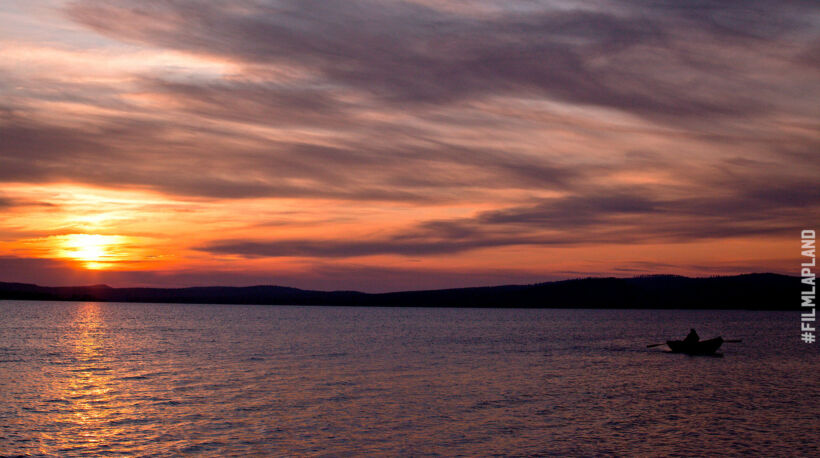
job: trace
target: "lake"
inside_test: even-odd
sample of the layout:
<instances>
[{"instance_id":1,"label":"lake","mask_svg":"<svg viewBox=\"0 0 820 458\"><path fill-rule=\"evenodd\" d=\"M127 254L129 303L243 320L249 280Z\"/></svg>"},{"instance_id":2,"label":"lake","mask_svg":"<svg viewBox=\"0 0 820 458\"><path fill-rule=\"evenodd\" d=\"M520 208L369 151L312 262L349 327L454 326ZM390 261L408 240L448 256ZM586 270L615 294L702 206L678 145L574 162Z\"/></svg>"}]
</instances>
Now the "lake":
<instances>
[{"instance_id":1,"label":"lake","mask_svg":"<svg viewBox=\"0 0 820 458\"><path fill-rule=\"evenodd\" d=\"M539 455L727 455L817 456L820 418L819 348L799 341L799 312L636 310L381 308L0 301L0 455L28 454L34 456L122 455L155 456L184 454L229 456L326 455ZM671 337L682 338L694 327L703 339L719 335L744 342L723 344L721 357L690 357L645 347Z\"/></svg>"}]
</instances>

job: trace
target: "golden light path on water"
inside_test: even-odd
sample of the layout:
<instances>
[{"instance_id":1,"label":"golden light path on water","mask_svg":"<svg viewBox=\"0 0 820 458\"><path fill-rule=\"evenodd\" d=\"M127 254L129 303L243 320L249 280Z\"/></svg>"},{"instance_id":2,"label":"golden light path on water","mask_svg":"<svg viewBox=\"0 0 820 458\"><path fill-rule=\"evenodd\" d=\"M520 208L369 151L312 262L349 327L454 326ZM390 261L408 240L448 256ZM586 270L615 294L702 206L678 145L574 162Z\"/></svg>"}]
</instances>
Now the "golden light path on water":
<instances>
[{"instance_id":1,"label":"golden light path on water","mask_svg":"<svg viewBox=\"0 0 820 458\"><path fill-rule=\"evenodd\" d=\"M108 440L116 433L115 428L111 426L108 417L114 409L122 414L132 410L128 405L117 402L115 394L119 391L117 381L107 361L106 348L100 303L80 303L74 311L73 321L60 338L61 346L71 352L65 356L71 363L63 368L63 376L53 379L50 402L60 407L51 411L53 423L62 426L44 438L58 449L67 450L78 448L104 449Z\"/></svg>"},{"instance_id":2,"label":"golden light path on water","mask_svg":"<svg viewBox=\"0 0 820 458\"><path fill-rule=\"evenodd\" d=\"M74 344L75 356L80 366L86 366L75 369L75 376L70 379L63 398L75 399L78 405L71 413L73 420L79 427L78 436L82 442L92 447L104 442L108 433L105 426L104 409L112 400L110 383L113 377L107 368L100 364L104 364L104 346L101 336L101 322L99 305L95 303L85 303L77 312L77 336Z\"/></svg>"},{"instance_id":3,"label":"golden light path on water","mask_svg":"<svg viewBox=\"0 0 820 458\"><path fill-rule=\"evenodd\" d=\"M310 456L523 455L534 456L667 455L698 456L711 449L716 455L817 456L816 443L808 433L818 421L819 388L807 367L817 367L818 353L792 337L793 315L785 312L646 310L578 310L374 308L0 301L0 454L15 456ZM722 335L741 338L744 343L725 347L721 358L697 358L644 349L646 343L682 332L695 321L702 336Z\"/></svg>"}]
</instances>

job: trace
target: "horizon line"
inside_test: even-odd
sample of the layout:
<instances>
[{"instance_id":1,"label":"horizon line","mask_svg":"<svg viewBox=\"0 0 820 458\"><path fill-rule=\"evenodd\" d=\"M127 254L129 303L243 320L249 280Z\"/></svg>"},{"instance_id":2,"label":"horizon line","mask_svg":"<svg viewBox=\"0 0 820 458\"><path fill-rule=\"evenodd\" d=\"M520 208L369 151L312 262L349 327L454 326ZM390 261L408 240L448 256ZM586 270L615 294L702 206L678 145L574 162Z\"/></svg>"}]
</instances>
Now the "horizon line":
<instances>
[{"instance_id":1,"label":"horizon line","mask_svg":"<svg viewBox=\"0 0 820 458\"><path fill-rule=\"evenodd\" d=\"M116 290L132 290L137 289L160 290L178 290L211 288L234 289L241 289L267 287L272 288L282 288L308 292L335 293L355 293L367 295L382 295L400 293L447 291L488 288L512 287L519 286L524 287L574 281L615 279L624 280L646 278L669 277L688 279L729 278L756 275L770 275L794 278L800 278L799 275L784 274L775 272L747 272L735 274L721 274L698 276L689 276L677 274L645 274L630 276L585 276L531 283L510 283L479 286L471 286L423 289L399 290L380 292L368 292L357 290L338 289L334 290L307 289L277 284L259 284L240 286L221 285L217 284L213 285L182 286L174 287L143 286L123 287L104 284L53 286L21 282L9 282L0 280L0 284L12 285L11 284L30 286L41 288L106 288Z\"/></svg>"}]
</instances>

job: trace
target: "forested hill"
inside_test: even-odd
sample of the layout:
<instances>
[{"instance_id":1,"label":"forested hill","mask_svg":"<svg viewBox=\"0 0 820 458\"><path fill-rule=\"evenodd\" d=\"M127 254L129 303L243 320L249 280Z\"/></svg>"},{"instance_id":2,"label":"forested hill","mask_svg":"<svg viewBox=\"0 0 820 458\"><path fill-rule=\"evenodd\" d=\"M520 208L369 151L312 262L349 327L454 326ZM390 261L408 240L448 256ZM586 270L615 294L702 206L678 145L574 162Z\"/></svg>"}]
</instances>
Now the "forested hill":
<instances>
[{"instance_id":1,"label":"forested hill","mask_svg":"<svg viewBox=\"0 0 820 458\"><path fill-rule=\"evenodd\" d=\"M526 285L513 285L371 294L353 291L314 291L279 286L162 288L114 288L104 285L65 287L46 287L29 284L0 282L0 299L181 303L328 305L389 306L502 307L551 308L651 308L796 310L800 308L800 292L802 288L798 277L764 273L732 276L697 278L664 275L627 278L587 278Z\"/></svg>"}]
</instances>

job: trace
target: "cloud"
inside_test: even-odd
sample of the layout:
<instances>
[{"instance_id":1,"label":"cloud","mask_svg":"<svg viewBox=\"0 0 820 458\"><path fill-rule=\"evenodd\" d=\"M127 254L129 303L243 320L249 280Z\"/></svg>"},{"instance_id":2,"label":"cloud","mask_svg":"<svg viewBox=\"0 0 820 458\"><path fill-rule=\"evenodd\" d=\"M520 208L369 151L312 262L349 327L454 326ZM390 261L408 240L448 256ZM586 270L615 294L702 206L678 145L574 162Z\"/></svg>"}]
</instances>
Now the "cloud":
<instances>
[{"instance_id":1,"label":"cloud","mask_svg":"<svg viewBox=\"0 0 820 458\"><path fill-rule=\"evenodd\" d=\"M0 148L0 180L41 182L76 181L98 185L130 185L160 190L171 194L217 198L289 197L421 202L439 200L445 190L473 188L477 177L487 177L486 188L566 187L583 173L579 170L537 158L527 159L491 148L469 148L434 139L395 137L392 142L380 142L379 134L363 139L343 140L331 145L300 140L274 140L250 133L228 132L215 128L192 127L177 121L144 120L113 116L96 117L91 125L81 122L74 125L27 119L18 112L0 118L0 127L4 135ZM453 173L459 167L465 174ZM236 141L234 135L242 137L241 142Z\"/></svg>"},{"instance_id":2,"label":"cloud","mask_svg":"<svg viewBox=\"0 0 820 458\"><path fill-rule=\"evenodd\" d=\"M44 286L63 286L78 285L94 283L94 271L83 271L77 263L49 259L29 258L10 256L0 256L0 281L7 282L38 283Z\"/></svg>"},{"instance_id":3,"label":"cloud","mask_svg":"<svg viewBox=\"0 0 820 458\"><path fill-rule=\"evenodd\" d=\"M354 90L393 105L444 104L461 99L503 94L516 94L612 108L652 117L708 117L754 113L769 109L769 105L746 91L759 84L751 79L735 83L747 62L727 63L722 52L693 55L686 46L688 38L697 37L727 46L721 39L734 38L730 45L748 46L750 40L776 42L790 28L811 32L811 24L794 15L769 10L764 17L758 8L723 8L706 2L681 8L670 5L615 3L612 8L596 10L539 8L498 10L493 14L463 14L408 2L334 1L297 1L207 3L189 1L133 3L88 1L74 3L67 11L71 18L103 34L126 41L203 54L214 54L250 64L293 67L307 74L305 79L309 85ZM791 13L813 9L811 4L792 5ZM185 93L209 91L188 86L175 88ZM228 93L253 96L239 85ZM294 103L306 103L301 96ZM320 103L325 110L333 105ZM710 49L701 42L700 50Z\"/></svg>"},{"instance_id":4,"label":"cloud","mask_svg":"<svg viewBox=\"0 0 820 458\"><path fill-rule=\"evenodd\" d=\"M675 199L665 199L655 195L652 188L613 188L593 190L580 194L538 200L532 204L481 212L470 218L425 221L390 235L376 238L320 240L310 239L258 240L220 240L197 248L202 251L223 255L237 255L251 258L268 257L346 258L376 255L427 256L447 255L485 248L499 248L522 245L543 246L575 246L591 244L630 244L668 242L690 242L695 240L796 234L809 221L820 221L820 208L816 201L820 186L808 182L796 187L774 184L742 187L734 195L711 197L682 197Z\"/></svg>"},{"instance_id":5,"label":"cloud","mask_svg":"<svg viewBox=\"0 0 820 458\"><path fill-rule=\"evenodd\" d=\"M475 239L462 242L447 239L438 241L434 240L421 240L417 241L386 239L372 242L362 241L327 241L305 240L286 240L269 242L227 241L218 242L202 247L203 251L219 254L234 254L250 257L277 257L300 256L324 258L366 256L378 254L396 254L410 256L436 255L461 252L483 246L503 246L505 241ZM506 244L520 244L522 240L507 239Z\"/></svg>"},{"instance_id":6,"label":"cloud","mask_svg":"<svg viewBox=\"0 0 820 458\"><path fill-rule=\"evenodd\" d=\"M304 87L272 82L264 83L244 81L194 82L185 82L146 78L141 83L143 88L165 97L172 107L200 116L220 120L282 126L303 125L321 126L327 128L351 127L352 122L348 117L354 115L347 106L350 102L344 102L329 88L320 89L308 86Z\"/></svg>"},{"instance_id":7,"label":"cloud","mask_svg":"<svg viewBox=\"0 0 820 458\"><path fill-rule=\"evenodd\" d=\"M6 196L0 194L0 210L7 211L26 209L33 207L39 207L52 208L57 206L55 204L35 200L15 198Z\"/></svg>"},{"instance_id":8,"label":"cloud","mask_svg":"<svg viewBox=\"0 0 820 458\"><path fill-rule=\"evenodd\" d=\"M0 182L21 192L0 194L8 252L26 253L20 234L41 234L57 217L33 208L49 187L70 186L127 190L191 209L197 216L188 220L166 212L173 236L148 230L159 249L173 250L179 273L212 254L246 257L241 263L277 265L284 256L306 263L345 264L383 255L417 259L429 266L456 258L460 261L536 247L577 248L590 244L621 245L624 252L642 244L738 238L781 239L820 220L818 95L817 2L705 1L688 2L632 0L569 3L518 1L239 0L234 2L78 0L67 3L59 27L37 9L23 11L50 31L0 43L0 87L10 94L0 107ZM83 230L130 235L136 222L149 221L159 214L131 208L122 200L111 199L78 218L67 205L48 231ZM188 231L198 253L172 239ZM162 283L173 275L133 276ZM302 207L308 210L294 216L286 211Z\"/></svg>"},{"instance_id":9,"label":"cloud","mask_svg":"<svg viewBox=\"0 0 820 458\"><path fill-rule=\"evenodd\" d=\"M37 90L15 100L15 107L0 118L0 179L7 181L77 181L96 185L144 187L178 195L224 199L272 197L431 203L485 197L497 190L584 192L578 187L599 185L594 174L607 167L622 167L622 154L632 148L630 135L648 127L640 124L613 135L610 124L588 125L589 118L602 116L593 110L568 118L566 106L612 109L688 130L719 158L732 142L745 142L764 155L769 144L788 144L780 128L759 118L779 107L799 119L807 114L783 78L765 71L775 59L786 70L791 57L810 51L813 30L799 13L814 10L811 4L796 2L765 16L759 3L746 7L701 1L683 8L664 3L616 2L609 8L559 9L520 1L500 6L468 2L457 9L434 3L349 1L243 1L226 4L188 1L106 2L74 1L66 8L67 17L113 39L195 55L202 62L215 59L234 72L183 77L173 72L131 70L115 85L104 83L104 98L92 83L49 79L48 72L39 72ZM37 103L54 99L98 105L95 112L44 113ZM688 148L662 152L664 170L674 171L684 161ZM807 134L810 140L791 149L806 152L817 146L817 135ZM792 40L789 57L776 53L781 40ZM59 59L73 62L69 51L61 51ZM653 132L656 142L669 131ZM751 45L768 53L755 56ZM94 61L86 52L80 62Z\"/></svg>"},{"instance_id":10,"label":"cloud","mask_svg":"<svg viewBox=\"0 0 820 458\"><path fill-rule=\"evenodd\" d=\"M642 215L660 213L664 211L661 207L662 203L654 200L647 195L643 195L632 189L572 196L545 200L535 205L510 208L482 213L476 220L492 225L505 224L518 224L537 225L553 228L567 228L571 229L604 222L612 215Z\"/></svg>"}]
</instances>

